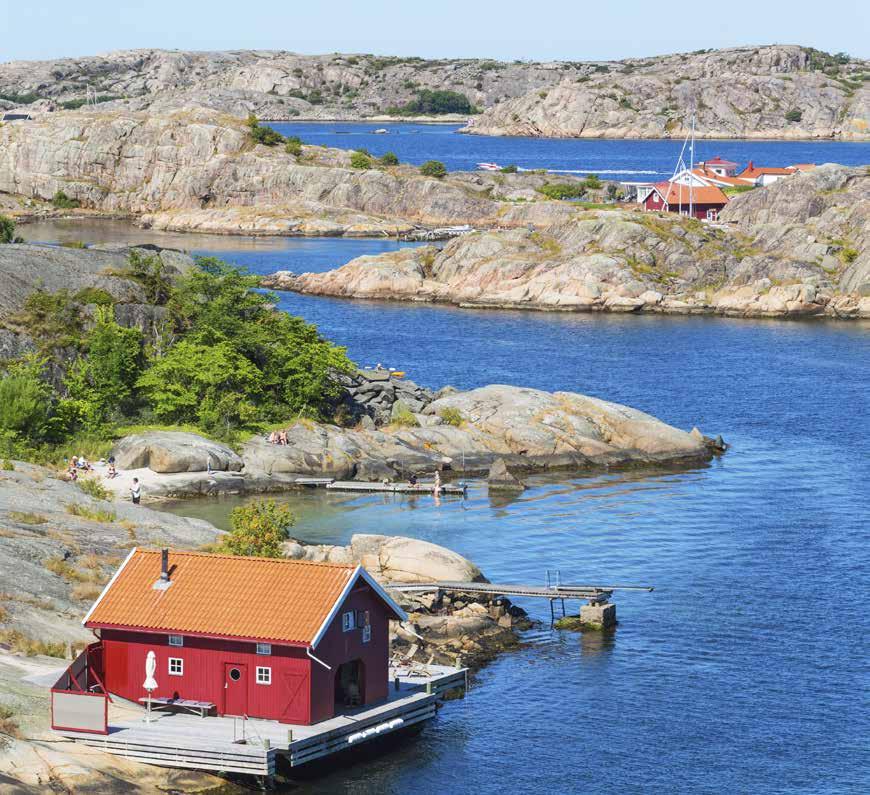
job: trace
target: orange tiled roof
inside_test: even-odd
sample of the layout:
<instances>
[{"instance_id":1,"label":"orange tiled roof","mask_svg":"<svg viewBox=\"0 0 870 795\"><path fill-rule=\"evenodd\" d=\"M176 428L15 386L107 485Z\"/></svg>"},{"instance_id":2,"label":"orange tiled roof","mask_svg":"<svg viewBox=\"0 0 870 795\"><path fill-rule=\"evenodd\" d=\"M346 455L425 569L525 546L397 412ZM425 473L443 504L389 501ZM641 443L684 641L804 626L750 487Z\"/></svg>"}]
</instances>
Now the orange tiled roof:
<instances>
[{"instance_id":1,"label":"orange tiled roof","mask_svg":"<svg viewBox=\"0 0 870 795\"><path fill-rule=\"evenodd\" d=\"M752 166L745 169L739 176L745 178L754 178L763 175L789 175L795 172L795 167L760 167Z\"/></svg>"},{"instance_id":2,"label":"orange tiled roof","mask_svg":"<svg viewBox=\"0 0 870 795\"><path fill-rule=\"evenodd\" d=\"M169 553L170 586L163 591L152 587L159 578L161 569L161 551L134 549L90 611L84 622L87 627L132 627L183 634L187 633L311 645L318 637L318 633L346 587L354 578L357 567L295 560L246 557L175 551Z\"/></svg>"},{"instance_id":3,"label":"orange tiled roof","mask_svg":"<svg viewBox=\"0 0 870 795\"><path fill-rule=\"evenodd\" d=\"M689 186L668 182L662 182L655 185L657 191L669 205L681 203L688 206L690 193ZM728 197L717 186L706 186L702 187L693 187L691 191L693 204L719 204L724 205L728 203Z\"/></svg>"}]
</instances>

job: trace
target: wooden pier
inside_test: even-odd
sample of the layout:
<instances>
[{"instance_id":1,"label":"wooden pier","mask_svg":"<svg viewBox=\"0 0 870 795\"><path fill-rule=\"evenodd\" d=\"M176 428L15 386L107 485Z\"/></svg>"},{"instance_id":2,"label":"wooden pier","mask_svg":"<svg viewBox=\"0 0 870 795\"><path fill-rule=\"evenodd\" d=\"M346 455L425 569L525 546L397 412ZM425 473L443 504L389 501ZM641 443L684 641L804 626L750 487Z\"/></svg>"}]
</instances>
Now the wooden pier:
<instances>
[{"instance_id":1,"label":"wooden pier","mask_svg":"<svg viewBox=\"0 0 870 795\"><path fill-rule=\"evenodd\" d=\"M152 713L151 722L145 722L145 711L138 706L118 700L110 706L108 736L60 729L57 733L88 746L132 760L160 766L244 774L268 778L275 774L279 757L294 767L361 745L368 741L407 729L435 717L438 701L447 690L467 688L467 670L435 665L390 668L389 697L376 705L345 710L333 718L314 725L296 725L267 720L226 717L205 717L176 713Z\"/></svg>"}]
</instances>

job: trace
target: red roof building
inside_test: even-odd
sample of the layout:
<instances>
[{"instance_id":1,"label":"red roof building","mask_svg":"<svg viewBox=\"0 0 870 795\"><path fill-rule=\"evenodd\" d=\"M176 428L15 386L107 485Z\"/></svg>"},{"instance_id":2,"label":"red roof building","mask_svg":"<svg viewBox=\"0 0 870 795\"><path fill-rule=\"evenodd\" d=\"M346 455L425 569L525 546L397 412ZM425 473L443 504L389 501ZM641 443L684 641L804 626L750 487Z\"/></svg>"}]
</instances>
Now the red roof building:
<instances>
[{"instance_id":1,"label":"red roof building","mask_svg":"<svg viewBox=\"0 0 870 795\"><path fill-rule=\"evenodd\" d=\"M706 220L715 220L718 216L719 211L729 202L728 198L719 187L712 185L696 186L692 187L676 182L663 182L655 185L643 202L644 209L648 211L655 211L674 212L689 216L691 207L691 213L693 217Z\"/></svg>"},{"instance_id":2,"label":"red roof building","mask_svg":"<svg viewBox=\"0 0 870 795\"><path fill-rule=\"evenodd\" d=\"M732 161L726 160L718 156L709 160L699 162L698 166L707 170L716 175L726 177L732 177L736 175L738 164Z\"/></svg>"},{"instance_id":3,"label":"red roof building","mask_svg":"<svg viewBox=\"0 0 870 795\"><path fill-rule=\"evenodd\" d=\"M155 697L211 703L218 715L244 715L297 724L314 724L332 717L344 707L374 704L387 698L390 619L405 620L404 612L362 567L291 560L133 549L82 621L100 637L101 680L107 692L135 702L143 701L146 657L153 650L157 661Z\"/></svg>"},{"instance_id":4,"label":"red roof building","mask_svg":"<svg viewBox=\"0 0 870 795\"><path fill-rule=\"evenodd\" d=\"M755 166L753 161L749 161L746 168L738 176L742 179L752 182L757 185L762 186L768 185L784 177L789 176L795 173L799 170L808 170L807 165L805 165L800 169L793 166L785 167L773 167Z\"/></svg>"}]
</instances>

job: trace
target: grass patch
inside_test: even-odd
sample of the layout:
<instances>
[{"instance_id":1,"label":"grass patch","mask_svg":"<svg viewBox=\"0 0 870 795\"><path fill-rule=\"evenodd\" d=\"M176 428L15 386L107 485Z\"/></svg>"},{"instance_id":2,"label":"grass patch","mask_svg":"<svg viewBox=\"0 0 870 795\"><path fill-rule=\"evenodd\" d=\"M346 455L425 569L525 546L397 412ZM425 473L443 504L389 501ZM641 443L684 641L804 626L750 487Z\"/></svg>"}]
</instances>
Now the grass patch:
<instances>
[{"instance_id":1,"label":"grass patch","mask_svg":"<svg viewBox=\"0 0 870 795\"><path fill-rule=\"evenodd\" d=\"M48 518L42 515L31 512L10 511L8 515L10 520L18 523L35 525L48 523Z\"/></svg>"},{"instance_id":2,"label":"grass patch","mask_svg":"<svg viewBox=\"0 0 870 795\"><path fill-rule=\"evenodd\" d=\"M19 652L29 656L43 655L64 659L66 650L65 644L61 642L47 642L31 638L17 630L1 630L0 635L0 642L6 644L15 652Z\"/></svg>"},{"instance_id":3,"label":"grass patch","mask_svg":"<svg viewBox=\"0 0 870 795\"><path fill-rule=\"evenodd\" d=\"M7 471L15 471L15 466L13 461L9 459L2 459L0 462L0 470Z\"/></svg>"},{"instance_id":4,"label":"grass patch","mask_svg":"<svg viewBox=\"0 0 870 795\"><path fill-rule=\"evenodd\" d=\"M530 234L530 239L543 251L550 255L555 256L561 253L562 249L559 243L551 236L535 231Z\"/></svg>"},{"instance_id":5,"label":"grass patch","mask_svg":"<svg viewBox=\"0 0 870 795\"><path fill-rule=\"evenodd\" d=\"M14 713L12 709L4 705L0 705L0 733L15 738L19 738L22 736L20 732L18 724L14 719Z\"/></svg>"},{"instance_id":6,"label":"grass patch","mask_svg":"<svg viewBox=\"0 0 870 795\"><path fill-rule=\"evenodd\" d=\"M69 561L57 556L50 557L43 564L47 570L59 576L68 582L75 584L86 584L102 586L110 579L103 571L103 563L117 562L115 558L103 559L94 555L85 555L79 561L79 567L72 565Z\"/></svg>"},{"instance_id":7,"label":"grass patch","mask_svg":"<svg viewBox=\"0 0 870 795\"><path fill-rule=\"evenodd\" d=\"M93 582L80 582L73 586L71 593L72 598L84 602L93 602L98 598L103 589L103 585Z\"/></svg>"},{"instance_id":8,"label":"grass patch","mask_svg":"<svg viewBox=\"0 0 870 795\"><path fill-rule=\"evenodd\" d=\"M456 407L445 407L440 411L438 416L447 424L456 427L460 427L464 421L461 413Z\"/></svg>"},{"instance_id":9,"label":"grass patch","mask_svg":"<svg viewBox=\"0 0 870 795\"><path fill-rule=\"evenodd\" d=\"M115 521L117 517L114 511L106 509L93 508L80 503L69 503L66 507L66 513L100 523L111 523Z\"/></svg>"},{"instance_id":10,"label":"grass patch","mask_svg":"<svg viewBox=\"0 0 870 795\"><path fill-rule=\"evenodd\" d=\"M400 427L418 427L419 423L410 408L400 401L397 401L393 407L391 417L391 424Z\"/></svg>"}]
</instances>

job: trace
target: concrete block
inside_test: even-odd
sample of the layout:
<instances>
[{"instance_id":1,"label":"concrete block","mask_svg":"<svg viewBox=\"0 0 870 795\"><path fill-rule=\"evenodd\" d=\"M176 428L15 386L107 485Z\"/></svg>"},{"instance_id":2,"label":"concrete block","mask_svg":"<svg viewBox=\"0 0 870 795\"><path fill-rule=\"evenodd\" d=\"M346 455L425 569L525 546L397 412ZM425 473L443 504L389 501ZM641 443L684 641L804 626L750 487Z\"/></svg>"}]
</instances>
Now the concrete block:
<instances>
[{"instance_id":1,"label":"concrete block","mask_svg":"<svg viewBox=\"0 0 870 795\"><path fill-rule=\"evenodd\" d=\"M616 625L616 606L612 603L603 603L605 604L582 605L580 611L580 617L583 624L587 626L602 629L606 629Z\"/></svg>"}]
</instances>

